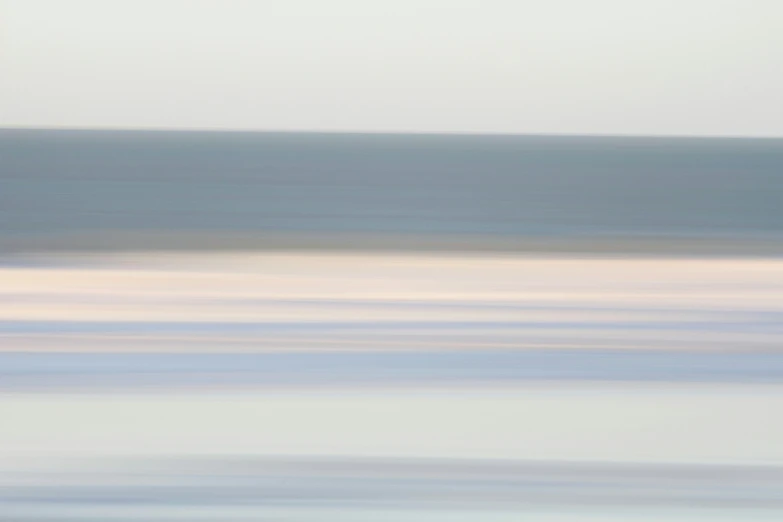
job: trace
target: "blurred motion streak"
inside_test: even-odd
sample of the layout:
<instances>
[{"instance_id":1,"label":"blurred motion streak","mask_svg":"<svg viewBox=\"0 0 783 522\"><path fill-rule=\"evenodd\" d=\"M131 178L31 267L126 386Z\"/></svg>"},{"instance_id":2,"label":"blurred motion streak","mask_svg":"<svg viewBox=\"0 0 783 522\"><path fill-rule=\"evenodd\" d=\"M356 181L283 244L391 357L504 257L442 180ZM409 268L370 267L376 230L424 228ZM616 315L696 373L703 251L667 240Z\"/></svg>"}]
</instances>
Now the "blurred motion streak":
<instances>
[{"instance_id":1,"label":"blurred motion streak","mask_svg":"<svg viewBox=\"0 0 783 522\"><path fill-rule=\"evenodd\" d=\"M0 131L0 521L173 520L387 521L652 520L782 520L783 514L783 273L783 140L501 136L13 130Z\"/></svg>"}]
</instances>

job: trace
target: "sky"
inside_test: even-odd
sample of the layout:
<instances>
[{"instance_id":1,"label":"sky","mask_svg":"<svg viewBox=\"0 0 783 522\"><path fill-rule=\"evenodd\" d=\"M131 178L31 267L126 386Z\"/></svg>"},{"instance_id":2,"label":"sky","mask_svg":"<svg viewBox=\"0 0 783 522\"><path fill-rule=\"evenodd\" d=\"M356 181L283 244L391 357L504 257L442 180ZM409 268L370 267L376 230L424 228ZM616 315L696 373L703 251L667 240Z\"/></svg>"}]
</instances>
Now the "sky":
<instances>
[{"instance_id":1,"label":"sky","mask_svg":"<svg viewBox=\"0 0 783 522\"><path fill-rule=\"evenodd\" d=\"M783 136L783 0L76 0L0 0L0 126L370 131L423 132Z\"/></svg>"}]
</instances>

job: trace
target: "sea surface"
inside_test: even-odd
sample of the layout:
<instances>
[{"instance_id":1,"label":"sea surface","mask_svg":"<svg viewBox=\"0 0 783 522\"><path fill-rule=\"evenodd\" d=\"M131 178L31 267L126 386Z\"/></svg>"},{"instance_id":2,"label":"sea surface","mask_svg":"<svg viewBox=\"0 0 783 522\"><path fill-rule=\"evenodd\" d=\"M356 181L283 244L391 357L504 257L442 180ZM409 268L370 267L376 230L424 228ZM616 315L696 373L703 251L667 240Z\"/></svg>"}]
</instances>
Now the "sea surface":
<instances>
[{"instance_id":1,"label":"sea surface","mask_svg":"<svg viewBox=\"0 0 783 522\"><path fill-rule=\"evenodd\" d=\"M393 522L770 521L783 519L783 184L783 139L737 139L38 130L0 129L0 520L16 522L159 521Z\"/></svg>"},{"instance_id":2,"label":"sea surface","mask_svg":"<svg viewBox=\"0 0 783 522\"><path fill-rule=\"evenodd\" d=\"M0 245L75 247L86 241L87 245L137 248L184 245L203 247L285 241L286 234L300 234L305 245L329 244L328 238L347 234L354 247L393 237L421 247L451 241L462 245L550 238L593 240L768 241L781 239L783 228L783 139L421 135L138 131L37 130L0 129Z\"/></svg>"}]
</instances>

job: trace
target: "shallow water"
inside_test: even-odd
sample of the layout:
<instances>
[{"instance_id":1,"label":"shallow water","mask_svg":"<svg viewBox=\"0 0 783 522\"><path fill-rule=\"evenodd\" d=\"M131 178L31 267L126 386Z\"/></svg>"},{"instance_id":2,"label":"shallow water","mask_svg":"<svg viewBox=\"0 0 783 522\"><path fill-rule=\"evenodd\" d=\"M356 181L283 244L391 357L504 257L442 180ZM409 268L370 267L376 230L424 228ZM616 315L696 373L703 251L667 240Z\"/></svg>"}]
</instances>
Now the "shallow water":
<instances>
[{"instance_id":1,"label":"shallow water","mask_svg":"<svg viewBox=\"0 0 783 522\"><path fill-rule=\"evenodd\" d=\"M780 351L783 263L768 259L537 258L510 256L294 254L290 253L220 255L149 254L47 258L37 265L0 268L0 420L0 514L16 521L116 520L449 521L777 520L781 517L783 469L783 356Z\"/></svg>"}]
</instances>

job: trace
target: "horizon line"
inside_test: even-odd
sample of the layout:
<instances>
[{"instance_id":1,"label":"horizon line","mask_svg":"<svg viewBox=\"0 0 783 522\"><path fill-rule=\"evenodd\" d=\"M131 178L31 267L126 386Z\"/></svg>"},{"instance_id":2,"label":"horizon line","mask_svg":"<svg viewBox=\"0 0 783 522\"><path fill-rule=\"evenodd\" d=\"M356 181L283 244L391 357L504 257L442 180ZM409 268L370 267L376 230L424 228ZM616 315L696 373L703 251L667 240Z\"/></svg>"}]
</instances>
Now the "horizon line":
<instances>
[{"instance_id":1,"label":"horizon line","mask_svg":"<svg viewBox=\"0 0 783 522\"><path fill-rule=\"evenodd\" d=\"M58 126L0 125L0 131L16 130L27 131L79 131L134 132L172 132L197 133L291 134L323 134L346 135L431 136L454 136L519 137L588 138L641 138L664 139L728 139L751 140L782 140L783 135L744 135L722 134L693 134L593 133L557 132L501 132L464 131L382 130L315 129L271 129L249 128L199 127L173 127L151 126L147 127L99 126Z\"/></svg>"}]
</instances>

